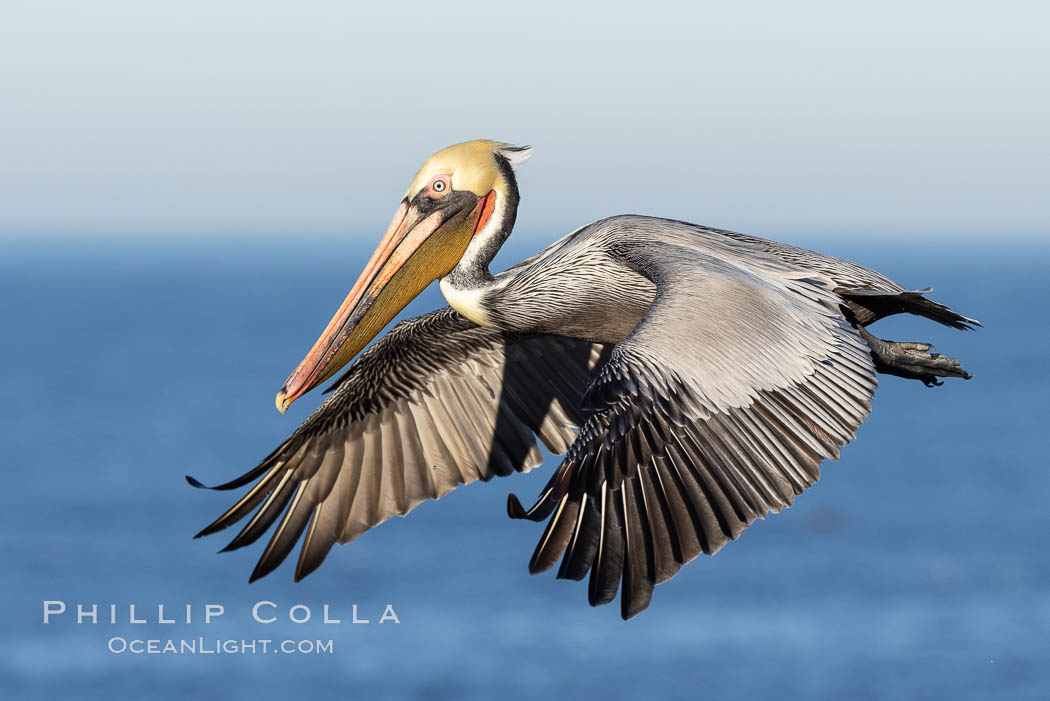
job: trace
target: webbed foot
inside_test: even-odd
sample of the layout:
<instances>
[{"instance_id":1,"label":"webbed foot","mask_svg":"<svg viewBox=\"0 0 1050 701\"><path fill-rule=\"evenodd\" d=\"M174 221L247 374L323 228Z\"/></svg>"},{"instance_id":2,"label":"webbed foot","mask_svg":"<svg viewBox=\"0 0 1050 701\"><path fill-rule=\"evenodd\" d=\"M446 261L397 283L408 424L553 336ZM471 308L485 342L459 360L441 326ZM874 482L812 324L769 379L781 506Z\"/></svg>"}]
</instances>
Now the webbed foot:
<instances>
[{"instance_id":1,"label":"webbed foot","mask_svg":"<svg viewBox=\"0 0 1050 701\"><path fill-rule=\"evenodd\" d=\"M895 375L903 378L921 380L927 387L938 386L944 383L938 378L953 377L971 379L972 375L965 370L957 359L933 353L934 348L931 344L912 342L898 342L879 339L860 327L859 331L870 347L876 370L881 373Z\"/></svg>"}]
</instances>

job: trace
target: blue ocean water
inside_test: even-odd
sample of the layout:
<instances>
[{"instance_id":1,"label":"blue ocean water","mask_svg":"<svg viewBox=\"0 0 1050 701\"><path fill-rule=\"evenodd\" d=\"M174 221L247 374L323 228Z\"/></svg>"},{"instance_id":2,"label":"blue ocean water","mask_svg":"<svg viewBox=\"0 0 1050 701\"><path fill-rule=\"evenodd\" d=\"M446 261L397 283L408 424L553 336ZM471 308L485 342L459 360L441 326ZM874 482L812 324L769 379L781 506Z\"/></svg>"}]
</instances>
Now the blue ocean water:
<instances>
[{"instance_id":1,"label":"blue ocean water","mask_svg":"<svg viewBox=\"0 0 1050 701\"><path fill-rule=\"evenodd\" d=\"M935 286L934 298L984 322L986 329L963 334L916 319L890 319L872 329L885 338L930 341L963 361L976 378L931 389L884 376L870 417L839 461L825 466L822 480L790 509L757 524L713 558L701 557L656 591L651 609L629 622L620 621L617 606L588 608L585 585L527 575L526 564L543 526L508 520L504 503L510 490L529 502L545 483L553 462L531 473L462 489L333 551L320 571L293 585L290 562L260 582L246 583L262 545L217 556L226 534L194 542L190 536L233 502L234 494L195 491L182 480L187 472L210 484L238 475L271 450L319 400L310 394L282 417L273 410L273 395L322 329L370 253L364 244L289 240L280 242L12 243L0 254L0 303L6 330L0 349L7 389L0 409L5 451L0 676L4 698L227 698L338 694L346 698L518 699L561 698L1050 699L1050 571L1046 397L1050 388L1050 297L1046 294L1050 249L1044 244L957 243L904 252L894 241L801 242L872 266L911 287ZM331 654L115 654L110 639L201 639L332 640ZM250 608L257 601L274 601L278 623L253 622ZM75 604L100 604L100 623L75 624ZM42 624L44 600L63 600L71 611ZM540 247L526 238L501 257L510 263ZM157 623L158 603L178 619L191 604L193 622ZM442 303L431 288L406 312L419 313ZM298 603L311 607L311 622L292 624L287 610ZM202 621L205 604L222 604L226 613L207 626ZM377 622L389 603L401 622ZM324 603L342 625L320 623ZM128 604L150 622L129 623ZM109 604L119 605L119 623L109 624Z\"/></svg>"}]
</instances>

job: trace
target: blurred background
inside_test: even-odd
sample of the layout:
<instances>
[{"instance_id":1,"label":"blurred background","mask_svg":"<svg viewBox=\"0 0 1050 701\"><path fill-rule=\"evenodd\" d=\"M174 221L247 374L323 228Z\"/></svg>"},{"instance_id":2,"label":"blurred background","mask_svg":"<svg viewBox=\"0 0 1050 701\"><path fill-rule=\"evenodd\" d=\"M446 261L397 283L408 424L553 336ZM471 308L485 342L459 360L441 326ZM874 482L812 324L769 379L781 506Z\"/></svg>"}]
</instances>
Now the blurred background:
<instances>
[{"instance_id":1,"label":"blurred background","mask_svg":"<svg viewBox=\"0 0 1050 701\"><path fill-rule=\"evenodd\" d=\"M393 6L314 2L137 3L5 3L0 14L0 310L7 329L0 351L8 392L0 405L8 478L2 528L0 679L11 698L85 698L337 693L354 697L464 699L560 697L898 699L1046 699L1050 692L1050 570L1045 398L1050 388L1048 185L1050 94L1049 10L1039 3L647 3L623 10L604 4L399 3ZM210 484L244 472L288 434L318 401L305 398L280 417L271 399L351 286L418 165L440 147L475 137L534 144L536 152L518 174L524 200L515 234L496 262L501 269L597 217L626 212L672 217L782 240L859 261L986 323L966 335L909 318L881 322L881 337L932 342L976 374L935 389L885 376L858 440L790 510L757 524L714 558L701 558L657 590L650 610L625 624L614 607L589 609L584 586L527 575L526 563L542 527L506 519L506 492L530 500L546 482L554 460L531 474L464 488L335 550L320 571L293 585L289 566L250 586L246 582L260 547L214 556L226 540L190 538L229 504L232 495L201 493L184 484L185 472ZM332 655L113 655L105 649L110 637L334 639ZM126 604L146 609L222 603L228 613L213 625L127 624ZM122 624L40 624L44 599L123 606ZM285 611L297 603L331 606L345 625L290 624ZM279 603L280 623L253 624L250 605L264 598ZM433 287L404 312L417 315L444 303ZM402 623L376 623L389 602ZM352 603L372 625L348 625Z\"/></svg>"}]
</instances>

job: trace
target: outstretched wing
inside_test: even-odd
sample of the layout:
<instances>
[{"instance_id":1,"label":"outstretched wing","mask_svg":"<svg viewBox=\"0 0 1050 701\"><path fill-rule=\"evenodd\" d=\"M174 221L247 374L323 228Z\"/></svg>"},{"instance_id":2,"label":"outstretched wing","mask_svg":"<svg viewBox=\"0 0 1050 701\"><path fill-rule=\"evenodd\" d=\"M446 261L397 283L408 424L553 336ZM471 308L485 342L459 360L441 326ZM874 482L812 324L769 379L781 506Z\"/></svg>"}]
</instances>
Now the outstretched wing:
<instances>
[{"instance_id":1,"label":"outstretched wing","mask_svg":"<svg viewBox=\"0 0 1050 701\"><path fill-rule=\"evenodd\" d=\"M593 412L535 505L527 513L512 494L507 507L511 517L550 520L529 564L533 574L550 568L562 557L558 577L581 580L590 572L589 599L592 606L612 602L622 579L622 616L627 619L648 607L654 585L668 579L700 553L712 554L757 519L790 505L795 496L818 480L820 461L836 458L868 413L876 382L868 347L840 311L841 300L816 280L746 267L682 242L616 243L611 253L656 283L658 293L648 313L628 338L617 344L583 399L582 407Z\"/></svg>"},{"instance_id":2,"label":"outstretched wing","mask_svg":"<svg viewBox=\"0 0 1050 701\"><path fill-rule=\"evenodd\" d=\"M302 536L303 543L295 574L297 581L319 567L334 543L347 543L393 515L405 515L425 499L438 499L459 485L528 470L543 462L534 437L538 436L551 452L566 452L582 422L578 407L603 352L600 345L555 336L514 336L474 324L448 308L402 322L362 354L334 386L331 394L286 441L248 473L215 489L234 489L256 482L236 504L197 535L210 535L254 514L225 550L252 544L281 517L252 575L253 580L268 574L281 563Z\"/></svg>"}]
</instances>

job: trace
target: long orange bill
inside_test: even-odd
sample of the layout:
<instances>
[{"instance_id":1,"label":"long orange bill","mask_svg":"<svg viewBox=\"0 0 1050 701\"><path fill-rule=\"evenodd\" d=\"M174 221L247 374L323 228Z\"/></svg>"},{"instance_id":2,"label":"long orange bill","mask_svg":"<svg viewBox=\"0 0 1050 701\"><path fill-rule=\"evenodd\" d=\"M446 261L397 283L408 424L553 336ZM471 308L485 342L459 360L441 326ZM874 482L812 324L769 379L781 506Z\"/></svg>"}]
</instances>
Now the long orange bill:
<instances>
[{"instance_id":1,"label":"long orange bill","mask_svg":"<svg viewBox=\"0 0 1050 701\"><path fill-rule=\"evenodd\" d=\"M332 376L370 342L393 317L434 280L447 274L461 258L472 236L483 224L494 192L480 198L470 193L458 193L446 203L427 212L406 200L402 202L380 242L355 284L313 347L283 385L275 400L277 410L283 413L291 403Z\"/></svg>"}]
</instances>

